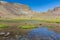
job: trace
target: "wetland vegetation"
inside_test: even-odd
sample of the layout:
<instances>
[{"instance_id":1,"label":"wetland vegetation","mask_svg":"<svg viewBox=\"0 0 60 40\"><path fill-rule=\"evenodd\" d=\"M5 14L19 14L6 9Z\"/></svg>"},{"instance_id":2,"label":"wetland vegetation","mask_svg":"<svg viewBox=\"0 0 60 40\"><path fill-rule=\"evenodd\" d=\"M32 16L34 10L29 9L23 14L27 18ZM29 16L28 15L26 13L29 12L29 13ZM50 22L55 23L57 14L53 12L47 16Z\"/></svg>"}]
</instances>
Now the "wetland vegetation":
<instances>
[{"instance_id":1,"label":"wetland vegetation","mask_svg":"<svg viewBox=\"0 0 60 40\"><path fill-rule=\"evenodd\" d=\"M0 30L1 32L0 32L0 37L2 37L0 39L2 38L2 40L5 40L6 39L7 40L8 39L8 40L10 39L10 40L12 39L12 40L40 40L39 37L41 37L41 40L44 39L43 37L40 36L43 36L43 35L40 35L45 28L46 31L44 31L45 32L48 31L48 33L45 34L43 33L43 34L46 35L46 34L50 34L49 30L51 30L51 33L52 31L55 32L53 35L54 37L53 38L51 38L50 37L48 38L45 36L46 40L49 39L49 40L51 39L52 40L52 39L55 39L55 37L56 37L57 40L59 38L59 40L60 40L60 36L58 37L58 35L60 35L59 33L60 33L59 29L60 30L60 24L55 22L52 22L52 20L51 21L44 21L44 20L41 21L41 20L33 20L31 19L31 20L27 20L27 19L25 19L23 20L22 18L21 20L0 20ZM41 32L41 33L40 33L39 36L36 37L36 38L32 36L32 32L33 34L38 35L37 33L39 33L37 32L37 29L39 29L38 31ZM35 29L36 32L36 34L34 33L33 29ZM58 33L58 34L55 34L55 33ZM41 31L39 31L39 30L41 30ZM54 36L54 35L56 35L56 36ZM37 39L37 37L39 38ZM48 28L46 29L46 28ZM47 30L47 29L49 29ZM52 37L52 35L51 36ZM57 22L58 22L58 21ZM40 29L39 28L40 28ZM49 35L48 35L49 36ZM31 38L32 37L32 38ZM35 39L34 38L35 38ZM50 38L50 39L49 39Z\"/></svg>"}]
</instances>

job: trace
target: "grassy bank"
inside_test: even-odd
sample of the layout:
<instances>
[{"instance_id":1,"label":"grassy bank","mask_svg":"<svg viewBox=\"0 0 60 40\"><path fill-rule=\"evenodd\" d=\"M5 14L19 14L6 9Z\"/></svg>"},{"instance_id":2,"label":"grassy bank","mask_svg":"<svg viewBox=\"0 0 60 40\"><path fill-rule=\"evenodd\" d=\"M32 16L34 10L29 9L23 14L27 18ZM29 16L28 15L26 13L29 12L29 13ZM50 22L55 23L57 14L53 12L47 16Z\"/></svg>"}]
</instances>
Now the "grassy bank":
<instances>
[{"instance_id":1,"label":"grassy bank","mask_svg":"<svg viewBox=\"0 0 60 40\"><path fill-rule=\"evenodd\" d=\"M46 20L39 20L43 22L54 23L60 23L60 19L49 19L51 20L47 19L49 20L44 19Z\"/></svg>"},{"instance_id":2,"label":"grassy bank","mask_svg":"<svg viewBox=\"0 0 60 40\"><path fill-rule=\"evenodd\" d=\"M54 23L60 23L60 19L37 19L39 18L28 19L24 18L26 19L20 18L22 19L0 19L1 22L16 22L27 21L31 21L29 20L36 21L43 22Z\"/></svg>"}]
</instances>

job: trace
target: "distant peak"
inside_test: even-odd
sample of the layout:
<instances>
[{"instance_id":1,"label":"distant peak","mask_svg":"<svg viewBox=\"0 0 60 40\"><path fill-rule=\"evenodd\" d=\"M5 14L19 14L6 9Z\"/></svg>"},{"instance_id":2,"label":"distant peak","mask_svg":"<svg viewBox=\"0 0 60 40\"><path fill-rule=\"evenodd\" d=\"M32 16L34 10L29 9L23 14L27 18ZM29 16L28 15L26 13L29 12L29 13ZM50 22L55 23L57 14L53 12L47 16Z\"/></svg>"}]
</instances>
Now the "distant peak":
<instances>
[{"instance_id":1,"label":"distant peak","mask_svg":"<svg viewBox=\"0 0 60 40\"><path fill-rule=\"evenodd\" d=\"M53 11L60 10L60 7L57 7L53 9L55 10Z\"/></svg>"},{"instance_id":2,"label":"distant peak","mask_svg":"<svg viewBox=\"0 0 60 40\"><path fill-rule=\"evenodd\" d=\"M60 7L56 7L55 9L60 9Z\"/></svg>"}]
</instances>

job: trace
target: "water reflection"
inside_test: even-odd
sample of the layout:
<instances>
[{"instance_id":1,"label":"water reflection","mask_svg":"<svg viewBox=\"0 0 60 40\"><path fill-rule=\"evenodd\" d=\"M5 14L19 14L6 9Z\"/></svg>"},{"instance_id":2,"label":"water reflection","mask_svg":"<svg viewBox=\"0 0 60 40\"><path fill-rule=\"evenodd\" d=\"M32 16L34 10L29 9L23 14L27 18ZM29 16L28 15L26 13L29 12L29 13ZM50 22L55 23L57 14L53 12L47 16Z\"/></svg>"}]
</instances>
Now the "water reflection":
<instances>
[{"instance_id":1,"label":"water reflection","mask_svg":"<svg viewBox=\"0 0 60 40\"><path fill-rule=\"evenodd\" d=\"M53 31L48 30L48 28L38 28L36 29L32 29L34 30L30 31L29 35L31 39L32 40L60 40L60 34L56 33Z\"/></svg>"},{"instance_id":2,"label":"water reflection","mask_svg":"<svg viewBox=\"0 0 60 40\"><path fill-rule=\"evenodd\" d=\"M44 28L40 27L42 28L31 29L33 30L29 31L27 35L19 35L11 37L12 36L8 37L5 37L1 38L0 36L0 40L60 40L60 34L53 32L55 31L48 30L48 28Z\"/></svg>"}]
</instances>

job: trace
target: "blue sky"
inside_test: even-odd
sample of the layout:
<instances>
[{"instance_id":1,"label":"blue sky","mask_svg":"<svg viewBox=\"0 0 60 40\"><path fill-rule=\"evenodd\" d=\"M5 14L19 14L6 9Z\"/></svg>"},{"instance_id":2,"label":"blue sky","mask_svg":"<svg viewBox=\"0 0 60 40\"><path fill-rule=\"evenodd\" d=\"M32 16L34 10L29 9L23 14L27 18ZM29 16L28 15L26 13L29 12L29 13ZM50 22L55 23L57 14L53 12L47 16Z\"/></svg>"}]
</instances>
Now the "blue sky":
<instances>
[{"instance_id":1,"label":"blue sky","mask_svg":"<svg viewBox=\"0 0 60 40\"><path fill-rule=\"evenodd\" d=\"M43 12L49 10L47 9L52 9L56 7L59 7L60 5L60 0L6 0L4 1L13 2L18 2L19 3L28 5L33 11L39 12Z\"/></svg>"}]
</instances>

